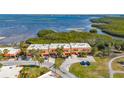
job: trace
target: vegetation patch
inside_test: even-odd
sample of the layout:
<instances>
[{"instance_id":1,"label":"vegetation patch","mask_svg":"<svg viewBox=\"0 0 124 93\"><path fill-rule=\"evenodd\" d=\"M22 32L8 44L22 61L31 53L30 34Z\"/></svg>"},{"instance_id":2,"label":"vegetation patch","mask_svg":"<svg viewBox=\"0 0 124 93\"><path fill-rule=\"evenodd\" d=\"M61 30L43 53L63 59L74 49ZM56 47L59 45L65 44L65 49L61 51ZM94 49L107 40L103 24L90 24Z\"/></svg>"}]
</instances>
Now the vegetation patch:
<instances>
[{"instance_id":1,"label":"vegetation patch","mask_svg":"<svg viewBox=\"0 0 124 93\"><path fill-rule=\"evenodd\" d=\"M96 27L97 27L101 29L102 31L107 33L111 35L122 37L124 37L124 17L103 17L105 18L91 19L91 22L96 23L91 26Z\"/></svg>"},{"instance_id":2,"label":"vegetation patch","mask_svg":"<svg viewBox=\"0 0 124 93\"><path fill-rule=\"evenodd\" d=\"M76 43L86 43L90 44L90 47L91 45L93 51L92 53L93 55L97 55L102 57L106 56L110 56L111 50L124 51L124 41L122 40L118 40L112 39L112 37L105 35L100 35L95 32L95 29L92 29L90 34L90 32L78 32L74 31L66 32L56 32L52 30L42 30L38 32L38 37L36 38L28 38L30 39L26 40L26 43L31 44L43 44L58 43L71 43L69 42ZM60 54L64 51L61 49L57 49L58 52L59 50L59 57L63 55Z\"/></svg>"},{"instance_id":3,"label":"vegetation patch","mask_svg":"<svg viewBox=\"0 0 124 93\"><path fill-rule=\"evenodd\" d=\"M3 65L0 63L0 67L1 69Z\"/></svg>"},{"instance_id":4,"label":"vegetation patch","mask_svg":"<svg viewBox=\"0 0 124 93\"><path fill-rule=\"evenodd\" d=\"M80 63L76 63L71 66L69 70L69 71L78 77L83 78L108 78L109 76L107 63L109 59L107 58L103 58L105 59L100 58L96 57L98 58L95 58L96 62L92 62L91 65L87 67L80 65Z\"/></svg>"},{"instance_id":5,"label":"vegetation patch","mask_svg":"<svg viewBox=\"0 0 124 93\"><path fill-rule=\"evenodd\" d=\"M48 72L50 70L48 68L35 66L25 66L20 72L19 76L17 77L22 78L36 78Z\"/></svg>"},{"instance_id":6,"label":"vegetation patch","mask_svg":"<svg viewBox=\"0 0 124 93\"><path fill-rule=\"evenodd\" d=\"M111 37L104 35L100 35L95 33L83 32L69 31L71 32L57 32L50 30L42 30L38 32L38 38L31 38L26 41L27 43L38 44L42 44L57 43L66 43L75 42L73 43L78 42L83 42L87 43L86 42L90 44L95 41L97 42L97 40L111 41L112 39Z\"/></svg>"},{"instance_id":7,"label":"vegetation patch","mask_svg":"<svg viewBox=\"0 0 124 93\"><path fill-rule=\"evenodd\" d=\"M113 70L118 71L124 71L124 66L123 68L124 64L124 58L118 58L120 59L116 59L112 64L112 66Z\"/></svg>"},{"instance_id":8,"label":"vegetation patch","mask_svg":"<svg viewBox=\"0 0 124 93\"><path fill-rule=\"evenodd\" d=\"M116 78L124 78L124 74L117 73L116 75L115 73L113 77Z\"/></svg>"},{"instance_id":9,"label":"vegetation patch","mask_svg":"<svg viewBox=\"0 0 124 93\"><path fill-rule=\"evenodd\" d=\"M64 61L64 59L62 58L56 58L55 60L55 64L56 68L59 68Z\"/></svg>"}]
</instances>

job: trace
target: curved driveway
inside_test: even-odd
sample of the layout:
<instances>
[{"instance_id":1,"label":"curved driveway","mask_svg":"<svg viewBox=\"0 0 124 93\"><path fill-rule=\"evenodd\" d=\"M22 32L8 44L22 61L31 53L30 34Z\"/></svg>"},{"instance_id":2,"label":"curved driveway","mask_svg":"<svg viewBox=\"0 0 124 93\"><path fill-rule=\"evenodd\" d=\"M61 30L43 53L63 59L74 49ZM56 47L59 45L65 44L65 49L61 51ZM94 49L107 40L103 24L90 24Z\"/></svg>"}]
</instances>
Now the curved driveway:
<instances>
[{"instance_id":1,"label":"curved driveway","mask_svg":"<svg viewBox=\"0 0 124 93\"><path fill-rule=\"evenodd\" d=\"M81 58L77 57L67 58L60 67L60 70L68 75L73 78L77 77L75 76L71 73L69 71L70 66L75 63L80 63L78 62L84 61L95 62L94 58L91 56L86 57L88 58Z\"/></svg>"},{"instance_id":2,"label":"curved driveway","mask_svg":"<svg viewBox=\"0 0 124 93\"><path fill-rule=\"evenodd\" d=\"M123 57L124 57L124 53L123 55L118 56L111 59L108 64L109 70L109 77L112 78L114 77L112 76L116 73L124 73L124 71L114 71L112 68L112 62L117 59Z\"/></svg>"}]
</instances>

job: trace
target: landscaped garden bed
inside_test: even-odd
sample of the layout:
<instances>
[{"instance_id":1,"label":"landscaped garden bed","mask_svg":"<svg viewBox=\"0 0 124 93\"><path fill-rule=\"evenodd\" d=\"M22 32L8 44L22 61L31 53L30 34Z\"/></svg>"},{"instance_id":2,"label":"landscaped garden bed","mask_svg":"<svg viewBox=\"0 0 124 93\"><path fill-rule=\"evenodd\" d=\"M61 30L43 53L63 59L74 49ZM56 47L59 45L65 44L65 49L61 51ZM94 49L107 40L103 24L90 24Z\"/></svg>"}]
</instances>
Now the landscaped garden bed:
<instances>
[{"instance_id":1,"label":"landscaped garden bed","mask_svg":"<svg viewBox=\"0 0 124 93\"><path fill-rule=\"evenodd\" d=\"M48 68L35 66L24 66L24 67L20 72L19 76L17 77L22 78L36 78L48 72L50 70Z\"/></svg>"}]
</instances>

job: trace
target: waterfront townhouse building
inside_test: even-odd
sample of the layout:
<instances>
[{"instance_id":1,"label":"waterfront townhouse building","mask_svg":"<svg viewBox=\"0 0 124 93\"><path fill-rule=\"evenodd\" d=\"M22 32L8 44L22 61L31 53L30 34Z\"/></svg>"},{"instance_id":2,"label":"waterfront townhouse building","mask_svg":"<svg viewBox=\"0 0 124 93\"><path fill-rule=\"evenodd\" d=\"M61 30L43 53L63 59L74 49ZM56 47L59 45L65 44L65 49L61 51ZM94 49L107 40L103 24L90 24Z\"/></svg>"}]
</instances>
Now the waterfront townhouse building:
<instances>
[{"instance_id":1,"label":"waterfront townhouse building","mask_svg":"<svg viewBox=\"0 0 124 93\"><path fill-rule=\"evenodd\" d=\"M58 48L62 48L63 50L63 55L65 55L76 54L76 55L80 53L81 52L85 52L90 53L91 52L91 48L89 44L87 43L53 43L49 44L31 44L28 48L27 50L30 51L28 50L33 50L33 49L41 51L40 50L43 52L41 53L43 56L52 55L56 55L56 49Z\"/></svg>"},{"instance_id":2,"label":"waterfront townhouse building","mask_svg":"<svg viewBox=\"0 0 124 93\"><path fill-rule=\"evenodd\" d=\"M79 54L77 53L83 52L90 53L91 52L91 48L89 44L87 43L70 43L71 49L71 53L74 54Z\"/></svg>"},{"instance_id":3,"label":"waterfront townhouse building","mask_svg":"<svg viewBox=\"0 0 124 93\"><path fill-rule=\"evenodd\" d=\"M56 55L56 49L58 48L62 48L63 50L63 55L67 55L70 54L70 44L66 43L52 43L54 44L50 44L49 49L49 53L54 55L55 53Z\"/></svg>"}]
</instances>

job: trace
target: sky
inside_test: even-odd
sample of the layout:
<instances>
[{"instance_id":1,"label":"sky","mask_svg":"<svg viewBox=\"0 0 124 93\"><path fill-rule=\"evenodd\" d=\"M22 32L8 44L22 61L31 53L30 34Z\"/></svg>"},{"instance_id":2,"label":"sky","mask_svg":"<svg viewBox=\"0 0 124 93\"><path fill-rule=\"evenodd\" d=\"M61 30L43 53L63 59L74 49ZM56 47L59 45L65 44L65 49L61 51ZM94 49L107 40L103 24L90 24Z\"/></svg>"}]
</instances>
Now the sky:
<instances>
[{"instance_id":1,"label":"sky","mask_svg":"<svg viewBox=\"0 0 124 93\"><path fill-rule=\"evenodd\" d=\"M0 0L0 13L5 14L11 13L15 14L116 14L120 14L124 13L124 1L122 0Z\"/></svg>"}]
</instances>

